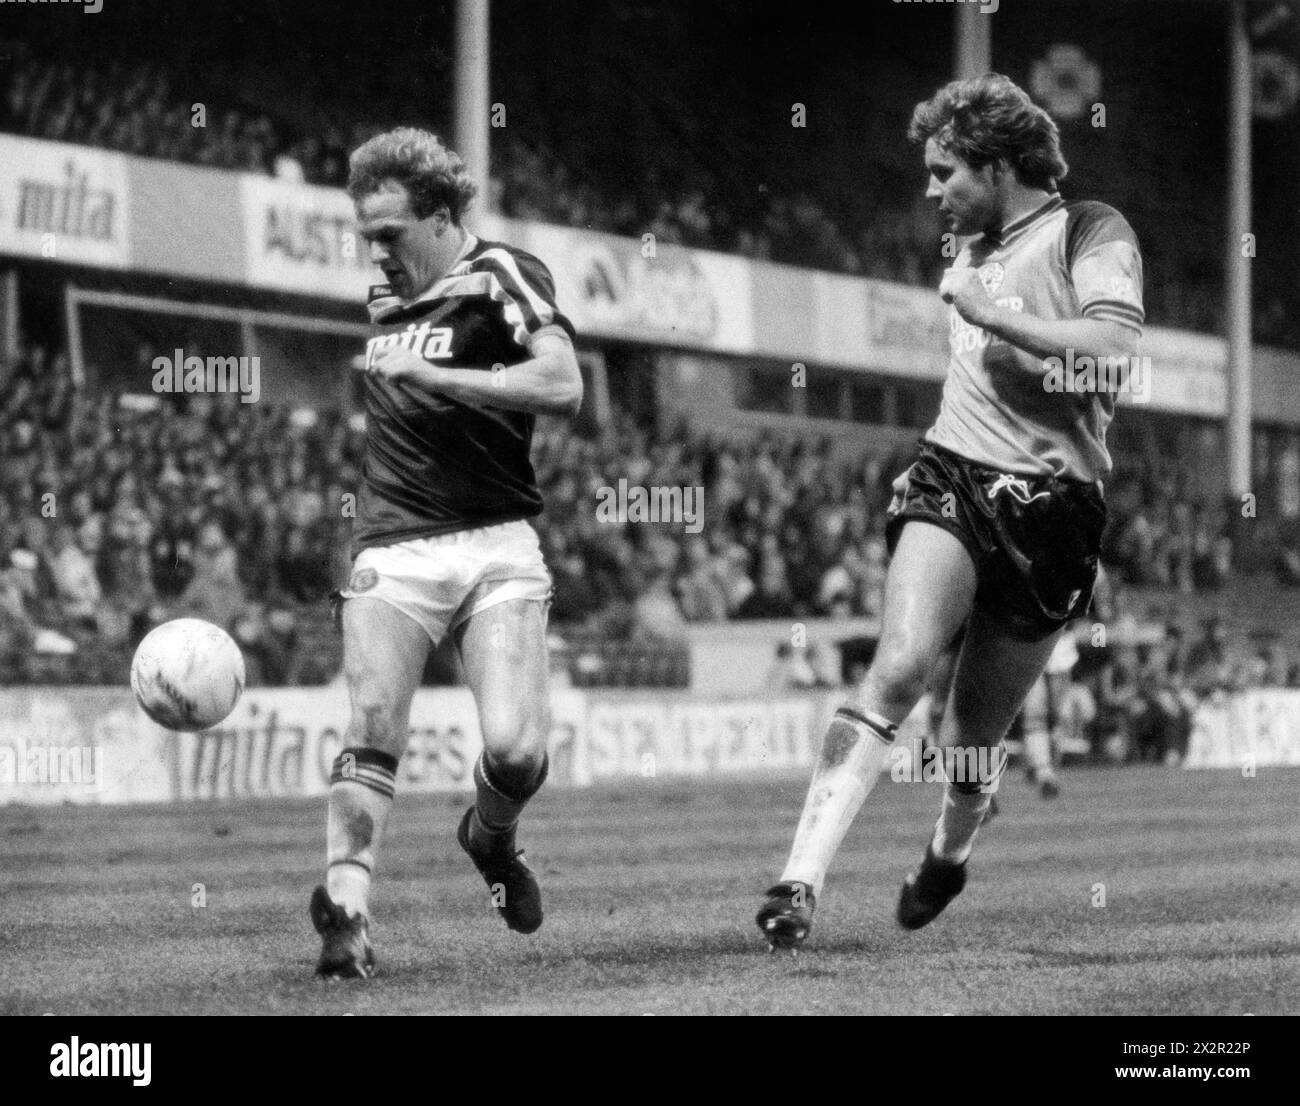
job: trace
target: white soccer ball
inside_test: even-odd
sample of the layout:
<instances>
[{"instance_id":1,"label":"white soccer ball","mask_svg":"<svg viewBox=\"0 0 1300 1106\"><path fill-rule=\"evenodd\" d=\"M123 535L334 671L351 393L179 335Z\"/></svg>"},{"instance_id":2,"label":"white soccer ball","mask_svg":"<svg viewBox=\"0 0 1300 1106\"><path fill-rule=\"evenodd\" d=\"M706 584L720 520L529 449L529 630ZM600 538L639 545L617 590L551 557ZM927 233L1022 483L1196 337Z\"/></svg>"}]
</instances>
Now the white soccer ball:
<instances>
[{"instance_id":1,"label":"white soccer ball","mask_svg":"<svg viewBox=\"0 0 1300 1106\"><path fill-rule=\"evenodd\" d=\"M245 666L241 652L232 638L220 627L200 619L182 617L154 628L139 644L131 666L131 686L138 703L149 717L165 728L188 733L209 728L226 719L238 701L245 683Z\"/></svg>"}]
</instances>

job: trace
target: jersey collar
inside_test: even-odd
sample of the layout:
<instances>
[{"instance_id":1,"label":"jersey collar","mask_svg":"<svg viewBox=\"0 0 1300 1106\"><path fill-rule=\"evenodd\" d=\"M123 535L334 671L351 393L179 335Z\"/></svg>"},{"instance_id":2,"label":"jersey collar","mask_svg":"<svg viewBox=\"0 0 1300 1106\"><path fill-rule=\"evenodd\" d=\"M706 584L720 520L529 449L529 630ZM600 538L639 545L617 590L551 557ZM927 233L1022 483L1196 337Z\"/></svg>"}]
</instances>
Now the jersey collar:
<instances>
[{"instance_id":1,"label":"jersey collar","mask_svg":"<svg viewBox=\"0 0 1300 1106\"><path fill-rule=\"evenodd\" d=\"M1012 240L1020 236L1046 216L1064 207L1064 201L1058 193L1054 193L1039 207L1004 226L999 232L985 234L986 239L991 246L1005 246Z\"/></svg>"},{"instance_id":2,"label":"jersey collar","mask_svg":"<svg viewBox=\"0 0 1300 1106\"><path fill-rule=\"evenodd\" d=\"M479 239L472 233L467 231L465 242L445 274L426 290L409 301L397 299L398 309L404 310L424 301L436 298L443 294L442 290L446 281L454 276L464 275L457 271L462 268L467 258L479 246Z\"/></svg>"}]
</instances>

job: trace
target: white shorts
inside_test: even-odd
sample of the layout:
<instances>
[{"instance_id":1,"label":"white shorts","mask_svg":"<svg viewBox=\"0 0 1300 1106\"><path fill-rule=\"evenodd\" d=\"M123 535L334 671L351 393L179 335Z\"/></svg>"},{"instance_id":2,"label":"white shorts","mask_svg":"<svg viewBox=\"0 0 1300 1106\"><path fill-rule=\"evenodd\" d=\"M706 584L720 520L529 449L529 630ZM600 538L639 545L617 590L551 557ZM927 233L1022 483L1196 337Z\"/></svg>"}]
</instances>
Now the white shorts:
<instances>
[{"instance_id":1,"label":"white shorts","mask_svg":"<svg viewBox=\"0 0 1300 1106\"><path fill-rule=\"evenodd\" d=\"M365 597L382 600L411 617L425 630L435 646L463 621L487 608L516 598L549 602L553 581L544 563L537 534L525 520L516 521L365 549L355 559L348 585L340 592L344 599Z\"/></svg>"},{"instance_id":2,"label":"white shorts","mask_svg":"<svg viewBox=\"0 0 1300 1106\"><path fill-rule=\"evenodd\" d=\"M1067 627L1058 639L1048 660L1045 671L1049 675L1069 674L1079 659L1079 655L1072 629Z\"/></svg>"}]
</instances>

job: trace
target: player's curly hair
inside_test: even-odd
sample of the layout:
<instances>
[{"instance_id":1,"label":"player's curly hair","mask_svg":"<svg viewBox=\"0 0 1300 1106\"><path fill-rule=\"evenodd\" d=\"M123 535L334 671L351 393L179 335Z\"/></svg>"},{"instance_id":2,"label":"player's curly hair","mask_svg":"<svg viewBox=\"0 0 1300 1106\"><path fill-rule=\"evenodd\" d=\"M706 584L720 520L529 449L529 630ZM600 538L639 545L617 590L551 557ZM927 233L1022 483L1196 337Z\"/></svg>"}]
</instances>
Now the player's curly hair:
<instances>
[{"instance_id":1,"label":"player's curly hair","mask_svg":"<svg viewBox=\"0 0 1300 1106\"><path fill-rule=\"evenodd\" d=\"M452 221L458 225L478 190L460 157L442 144L437 135L415 128L398 128L375 136L354 150L350 156L347 192L354 202L381 189L385 181L395 181L407 189L413 214L420 219L427 218L443 205L448 207Z\"/></svg>"},{"instance_id":2,"label":"player's curly hair","mask_svg":"<svg viewBox=\"0 0 1300 1106\"><path fill-rule=\"evenodd\" d=\"M907 136L914 143L923 145L930 138L977 170L995 161L1005 161L1022 184L1055 192L1057 183L1065 177L1069 168L1061 152L1059 130L1047 112L1032 102L1028 94L1007 77L992 72L979 77L949 82L929 99L915 105Z\"/></svg>"}]
</instances>

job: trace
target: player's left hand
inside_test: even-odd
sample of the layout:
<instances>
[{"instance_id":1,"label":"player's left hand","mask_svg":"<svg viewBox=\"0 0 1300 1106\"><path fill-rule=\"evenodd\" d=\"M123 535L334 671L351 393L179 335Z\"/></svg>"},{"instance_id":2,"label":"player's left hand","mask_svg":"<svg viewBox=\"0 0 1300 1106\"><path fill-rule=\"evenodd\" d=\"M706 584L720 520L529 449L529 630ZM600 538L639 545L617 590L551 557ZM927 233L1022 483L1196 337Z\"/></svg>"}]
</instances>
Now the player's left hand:
<instances>
[{"instance_id":1,"label":"player's left hand","mask_svg":"<svg viewBox=\"0 0 1300 1106\"><path fill-rule=\"evenodd\" d=\"M392 383L405 382L417 382L424 379L430 368L430 364L417 354L404 347L392 347L378 351L372 359L367 372Z\"/></svg>"},{"instance_id":2,"label":"player's left hand","mask_svg":"<svg viewBox=\"0 0 1300 1106\"><path fill-rule=\"evenodd\" d=\"M970 267L948 269L943 274L939 288L939 293L943 301L954 306L961 318L972 325L981 325L987 311L993 304L980 279L978 270Z\"/></svg>"}]
</instances>

